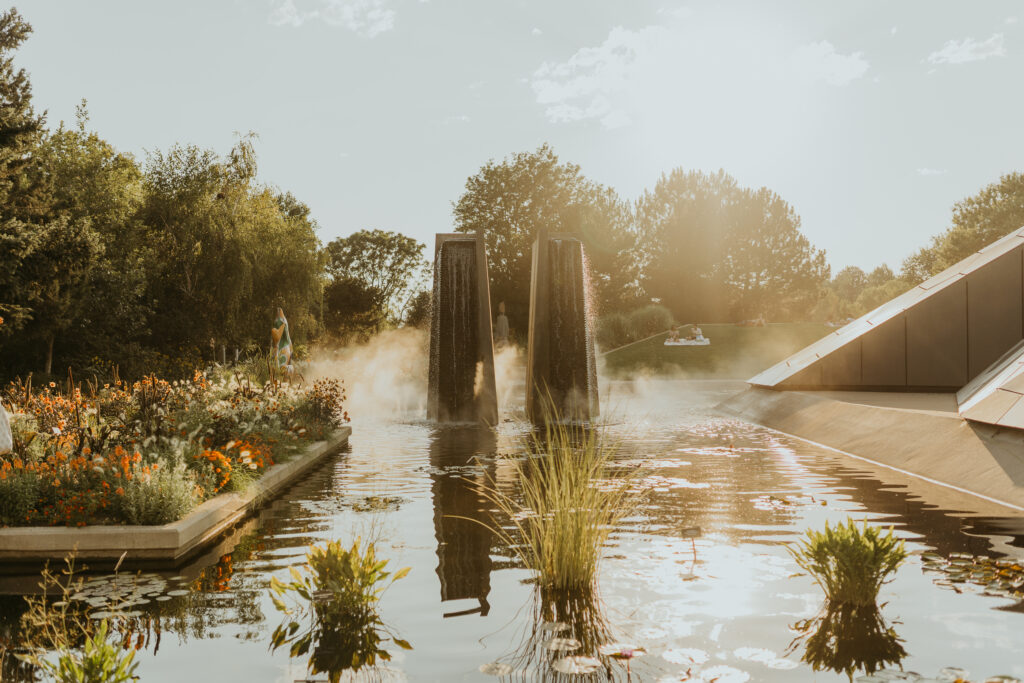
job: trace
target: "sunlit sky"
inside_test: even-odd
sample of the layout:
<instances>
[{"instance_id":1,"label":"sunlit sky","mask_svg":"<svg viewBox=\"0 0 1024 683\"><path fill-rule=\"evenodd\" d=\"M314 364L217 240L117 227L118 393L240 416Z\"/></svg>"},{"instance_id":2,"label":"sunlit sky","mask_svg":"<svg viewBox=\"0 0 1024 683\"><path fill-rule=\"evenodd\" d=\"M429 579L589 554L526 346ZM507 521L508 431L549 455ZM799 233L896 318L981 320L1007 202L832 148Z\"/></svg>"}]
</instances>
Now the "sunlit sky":
<instances>
[{"instance_id":1,"label":"sunlit sky","mask_svg":"<svg viewBox=\"0 0 1024 683\"><path fill-rule=\"evenodd\" d=\"M831 265L894 266L949 224L951 205L1010 171L1024 169L1024 3L1004 1L674 2L667 0L164 0L34 0L17 6L36 29L17 61L30 72L37 107L48 109L50 125L73 120L75 104L87 97L93 128L120 149L137 154L185 141L227 152L237 131L257 132L262 179L294 193L311 207L325 241L366 227L401 231L426 242L452 228L451 204L483 162L550 143L562 159L580 164L585 174L632 200L672 167L728 171L744 185L771 187L794 206L812 243L827 250Z\"/></svg>"}]
</instances>

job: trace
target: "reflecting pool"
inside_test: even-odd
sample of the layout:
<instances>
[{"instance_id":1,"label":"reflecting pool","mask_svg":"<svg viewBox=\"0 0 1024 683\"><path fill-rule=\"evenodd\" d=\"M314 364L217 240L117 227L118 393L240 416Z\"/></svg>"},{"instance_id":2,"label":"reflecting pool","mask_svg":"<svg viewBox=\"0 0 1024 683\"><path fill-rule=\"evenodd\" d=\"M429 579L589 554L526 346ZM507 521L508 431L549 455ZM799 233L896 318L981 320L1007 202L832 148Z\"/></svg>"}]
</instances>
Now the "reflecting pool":
<instances>
[{"instance_id":1,"label":"reflecting pool","mask_svg":"<svg viewBox=\"0 0 1024 683\"><path fill-rule=\"evenodd\" d=\"M385 638L365 634L391 661L342 673L341 680L545 680L732 681L846 681L876 669L901 668L938 681L944 667L958 667L980 682L995 674L1024 678L1024 607L1013 571L1001 580L998 571L1024 559L1024 521L1007 509L714 413L714 405L743 386L733 382L650 381L612 384L603 391L607 437L619 441L622 468L637 468L647 495L611 538L595 594L570 598L541 594L530 581L531 576L485 526L492 514L473 484L487 479L512 486L510 459L522 456L531 427L513 416L493 430L471 426L437 427L415 416L355 419L350 446L201 558L173 571L90 578L81 598L101 611L104 597L121 591L131 598L126 641L137 647L142 682L328 680L307 670L308 654L290 658L287 647L271 650L271 636L281 619L268 590L271 577L289 581L289 566L303 562L309 545L331 540L375 539L390 568L411 567L410 575L390 586L379 604ZM821 591L784 549L806 531L850 517L894 527L912 555L880 593L877 610L825 610ZM9 632L32 578L10 577L1 580L4 634ZM350 655L338 643L327 643L320 656ZM593 657L600 665L589 675L569 673L573 665L583 672ZM991 573L975 568L978 555Z\"/></svg>"}]
</instances>

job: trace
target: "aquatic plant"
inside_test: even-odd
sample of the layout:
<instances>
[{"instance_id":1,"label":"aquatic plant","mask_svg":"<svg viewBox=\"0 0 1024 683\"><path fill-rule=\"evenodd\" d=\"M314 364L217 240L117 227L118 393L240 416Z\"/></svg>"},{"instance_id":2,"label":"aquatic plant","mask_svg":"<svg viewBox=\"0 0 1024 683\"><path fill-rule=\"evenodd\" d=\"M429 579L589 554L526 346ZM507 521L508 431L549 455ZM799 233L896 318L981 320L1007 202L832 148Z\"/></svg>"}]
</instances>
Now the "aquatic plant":
<instances>
[{"instance_id":1,"label":"aquatic plant","mask_svg":"<svg viewBox=\"0 0 1024 683\"><path fill-rule=\"evenodd\" d=\"M884 536L881 529L867 524L858 525L851 517L832 528L827 522L823 531L807 530L807 537L788 549L798 565L809 573L824 591L830 604L839 605L874 605L881 586L902 563L907 555L903 541L894 537L892 526Z\"/></svg>"},{"instance_id":2,"label":"aquatic plant","mask_svg":"<svg viewBox=\"0 0 1024 683\"><path fill-rule=\"evenodd\" d=\"M327 672L332 683L339 680L342 672L376 666L378 661L389 661L391 656L384 646L389 640L402 649L411 649L409 643L393 635L379 617L377 607L381 595L393 583L409 573L408 566L392 574L385 570L389 560L377 559L375 544L371 542L362 547L358 537L348 549L335 540L324 547L312 546L306 556L307 562L302 570L291 568L292 582L285 583L273 577L270 588L273 605L287 617L272 633L272 650L290 644L290 657L302 656L313 649L308 665L312 674ZM285 597L293 604L285 604Z\"/></svg>"},{"instance_id":3,"label":"aquatic plant","mask_svg":"<svg viewBox=\"0 0 1024 683\"><path fill-rule=\"evenodd\" d=\"M613 481L610 475L616 446L603 439L599 431L548 420L542 434L533 435L533 455L511 462L519 493L508 493L492 479L477 488L510 522L509 528L494 524L491 530L517 553L524 565L536 571L538 584L547 589L562 590L579 590L593 588L602 549L614 527L635 508L638 495L630 480L631 474Z\"/></svg>"},{"instance_id":4,"label":"aquatic plant","mask_svg":"<svg viewBox=\"0 0 1024 683\"><path fill-rule=\"evenodd\" d=\"M83 603L72 597L83 588L83 580L76 575L75 557L73 553L65 561L66 567L58 576L47 567L42 571L40 584L42 595L25 598L28 608L21 620L24 651L15 654L18 659L46 674L57 683L124 683L135 678L134 650L122 647L110 635L110 623L109 619L95 620L89 616ZM111 618L118 618L120 613L119 604L114 604ZM60 599L49 599L53 593Z\"/></svg>"}]
</instances>

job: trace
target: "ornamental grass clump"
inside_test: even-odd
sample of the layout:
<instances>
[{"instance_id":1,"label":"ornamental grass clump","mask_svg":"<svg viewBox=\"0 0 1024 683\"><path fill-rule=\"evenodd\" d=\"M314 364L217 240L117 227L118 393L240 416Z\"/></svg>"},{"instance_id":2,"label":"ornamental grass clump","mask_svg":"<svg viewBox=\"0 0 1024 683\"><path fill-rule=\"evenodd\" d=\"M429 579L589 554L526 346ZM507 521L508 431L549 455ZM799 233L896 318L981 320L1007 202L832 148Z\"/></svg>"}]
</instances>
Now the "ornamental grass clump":
<instances>
[{"instance_id":1,"label":"ornamental grass clump","mask_svg":"<svg viewBox=\"0 0 1024 683\"><path fill-rule=\"evenodd\" d=\"M894 537L892 526L884 536L880 528L868 525L866 521L860 527L849 517L846 522L830 527L827 522L822 532L808 530L807 538L788 548L796 563L809 573L824 591L830 605L874 605L881 587L903 562L907 555L903 541Z\"/></svg>"},{"instance_id":2,"label":"ornamental grass clump","mask_svg":"<svg viewBox=\"0 0 1024 683\"><path fill-rule=\"evenodd\" d=\"M519 493L503 491L493 479L480 487L481 494L495 505L511 523L506 528L494 523L492 530L518 554L524 565L536 571L538 584L543 588L557 590L591 589L595 584L597 568L603 547L613 529L637 504L637 493L628 478L612 478L611 470L617 447L601 437L598 431L549 420L542 435L534 435L532 454L512 464Z\"/></svg>"}]
</instances>

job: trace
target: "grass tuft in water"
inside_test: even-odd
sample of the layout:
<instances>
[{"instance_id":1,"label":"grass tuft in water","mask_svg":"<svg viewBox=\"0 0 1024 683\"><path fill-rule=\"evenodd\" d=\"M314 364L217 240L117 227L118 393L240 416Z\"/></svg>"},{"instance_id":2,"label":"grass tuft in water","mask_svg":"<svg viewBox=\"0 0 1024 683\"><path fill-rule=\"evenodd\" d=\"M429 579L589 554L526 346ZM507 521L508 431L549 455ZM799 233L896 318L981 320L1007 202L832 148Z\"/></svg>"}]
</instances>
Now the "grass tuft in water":
<instances>
[{"instance_id":1,"label":"grass tuft in water","mask_svg":"<svg viewBox=\"0 0 1024 683\"><path fill-rule=\"evenodd\" d=\"M481 494L496 506L511 523L507 528L494 523L492 530L517 553L524 564L537 572L537 582L542 588L552 590L587 590L595 586L597 567L603 547L615 526L634 509L638 497L628 478L611 479L610 470L617 447L603 440L596 430L549 421L542 432L533 437L533 454L512 464L519 494L506 492L493 480L480 487Z\"/></svg>"},{"instance_id":2,"label":"grass tuft in water","mask_svg":"<svg viewBox=\"0 0 1024 683\"><path fill-rule=\"evenodd\" d=\"M788 549L800 567L809 572L824 591L830 604L867 606L875 604L881 586L903 562L907 555L903 541L894 537L892 526L885 535L881 529L867 524L858 525L851 517L832 528L827 522L823 531L807 530L807 537Z\"/></svg>"}]
</instances>

